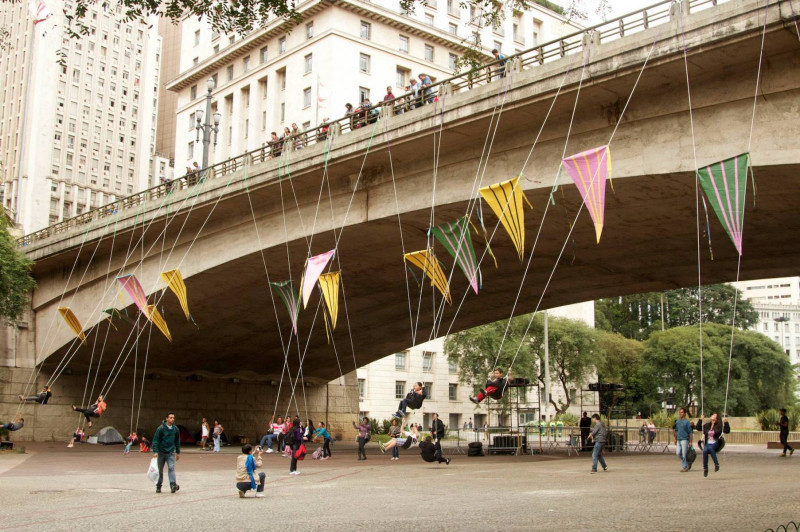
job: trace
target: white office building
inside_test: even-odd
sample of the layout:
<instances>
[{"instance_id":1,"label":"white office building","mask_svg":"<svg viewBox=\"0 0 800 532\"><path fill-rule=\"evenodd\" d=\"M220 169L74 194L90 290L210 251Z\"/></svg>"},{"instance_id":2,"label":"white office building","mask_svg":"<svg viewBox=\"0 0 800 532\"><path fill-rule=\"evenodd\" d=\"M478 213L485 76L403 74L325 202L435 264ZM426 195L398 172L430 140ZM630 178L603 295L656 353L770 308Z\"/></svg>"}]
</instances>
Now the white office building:
<instances>
[{"instance_id":1,"label":"white office building","mask_svg":"<svg viewBox=\"0 0 800 532\"><path fill-rule=\"evenodd\" d=\"M357 106L366 96L374 103L384 98L387 86L392 86L396 96L401 96L411 77L426 72L434 81L452 76L455 62L467 49L465 41L478 26L479 14L453 0L431 0L411 14L401 13L398 0L379 0L372 2L357 0L305 0L296 6L304 20L287 32L284 20L274 20L244 37L220 34L212 30L207 20L187 18L182 21L180 75L166 86L178 94L175 158L177 166L202 159L202 145L198 142L195 128L198 108L205 114L208 79L214 80L212 113L220 113L221 119L217 146L210 149L209 165L263 146L273 130L280 136L284 128L296 123L300 128L316 127L324 117L335 119L345 115L345 102ZM580 29L558 14L534 3L529 11L510 14L500 26L480 30L483 50L492 61L490 50L496 46L508 55Z\"/></svg>"},{"instance_id":2,"label":"white office building","mask_svg":"<svg viewBox=\"0 0 800 532\"><path fill-rule=\"evenodd\" d=\"M46 0L46 10L53 14L35 25L28 2L0 2L0 25L10 30L9 47L0 52L0 85L3 91L0 115L0 203L14 213L16 221L27 234L151 186L161 43L154 25L123 21L125 7L112 3L91 3L86 14L87 35L72 39L66 35L64 10L74 8L69 0Z\"/></svg>"},{"instance_id":3,"label":"white office building","mask_svg":"<svg viewBox=\"0 0 800 532\"><path fill-rule=\"evenodd\" d=\"M475 429L488 422L490 426L518 426L538 419L540 412L548 420L555 412L545 401L544 388L536 385L536 376L517 376L530 378L533 385L526 388L526 396L509 412L502 412L498 409L490 410L491 401L485 401L477 406L468 400L475 392L475 387L481 388L485 382L465 383L459 382L457 366L449 362L444 352L444 339L440 338L407 349L371 363L357 370L360 414L380 420L389 419L398 408L399 401L404 398L415 382L423 382L427 389L428 397L419 410L407 410L409 423L421 423L423 427L429 427L432 413L438 413L443 422L451 429L469 427L470 421ZM551 310L549 315L581 320L594 326L594 302L588 302ZM578 415L582 406L590 410L596 410L597 399L595 392L582 392L588 383L577 383L570 392L574 402L568 411ZM559 383L553 383L550 392L556 400L564 393Z\"/></svg>"}]
</instances>

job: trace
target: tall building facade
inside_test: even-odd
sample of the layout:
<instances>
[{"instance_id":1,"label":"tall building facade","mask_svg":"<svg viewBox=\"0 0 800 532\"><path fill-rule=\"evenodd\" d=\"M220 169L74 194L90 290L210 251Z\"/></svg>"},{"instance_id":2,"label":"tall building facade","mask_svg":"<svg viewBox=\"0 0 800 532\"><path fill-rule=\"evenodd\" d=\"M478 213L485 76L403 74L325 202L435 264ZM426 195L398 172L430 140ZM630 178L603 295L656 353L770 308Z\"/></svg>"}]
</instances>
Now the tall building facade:
<instances>
[{"instance_id":1,"label":"tall building facade","mask_svg":"<svg viewBox=\"0 0 800 532\"><path fill-rule=\"evenodd\" d=\"M36 25L26 2L0 4L0 23L10 31L10 47L0 52L0 84L3 88L0 121L0 203L15 214L15 221L29 233L148 187L151 183L157 108L161 40L154 24L124 21L124 6L111 3L90 3L85 20L90 33L72 40L65 32L64 9L71 11L73 7L69 0L47 0L47 8L53 14Z\"/></svg>"},{"instance_id":2,"label":"tall building facade","mask_svg":"<svg viewBox=\"0 0 800 532\"><path fill-rule=\"evenodd\" d=\"M274 130L280 135L283 129L295 123L302 129L316 126L324 118L334 119L345 115L345 102L357 106L366 97L375 102L383 99L387 87L392 87L396 96L401 96L411 77L424 72L434 80L451 77L455 62L467 49L465 41L476 29L480 31L483 50L488 59L493 59L489 52L494 46L507 54L520 51L579 29L558 14L536 4L527 12L513 13L495 28L480 28L479 14L455 0L431 0L411 13L401 13L398 0L379 0L372 2L357 0L307 0L296 5L304 20L288 31L283 20L274 20L243 38L216 33L205 20L187 18L182 21L180 75L166 86L178 93L175 166L202 159L202 145L198 143L195 128L198 108L204 112L208 78L214 79L212 112L219 112L222 118L217 146L211 148L209 160L212 164L262 146Z\"/></svg>"},{"instance_id":3,"label":"tall building facade","mask_svg":"<svg viewBox=\"0 0 800 532\"><path fill-rule=\"evenodd\" d=\"M517 403L516 397L512 402L514 406L509 413L490 407L492 401L485 401L477 406L468 400L485 382L465 383L459 382L459 370L456 364L450 362L444 352L444 339L440 338L410 348L358 368L359 406L362 415L380 420L389 419L415 382L423 382L428 392L428 397L418 411L408 410L409 422L421 423L423 427L430 427L432 413L438 413L443 422L450 428L478 428L487 423L491 426L518 426L539 419L539 415L550 420L555 412L547 403L544 388L536 385L535 375L516 375L530 378L534 385L527 387ZM583 321L594 327L594 302L588 302L550 310L549 314ZM588 383L577 383L569 391L572 401L569 412L578 414L582 408L593 411L597 409L597 396L595 392L581 391ZM549 391L555 400L563 399L563 388L554 381Z\"/></svg>"}]
</instances>

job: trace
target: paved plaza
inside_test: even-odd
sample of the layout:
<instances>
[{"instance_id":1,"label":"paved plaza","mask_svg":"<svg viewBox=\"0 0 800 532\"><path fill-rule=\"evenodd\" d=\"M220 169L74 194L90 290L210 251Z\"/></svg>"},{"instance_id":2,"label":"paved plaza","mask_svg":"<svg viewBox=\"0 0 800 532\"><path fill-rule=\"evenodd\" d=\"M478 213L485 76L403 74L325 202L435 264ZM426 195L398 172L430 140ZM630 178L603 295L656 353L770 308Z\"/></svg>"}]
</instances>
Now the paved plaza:
<instances>
[{"instance_id":1,"label":"paved plaza","mask_svg":"<svg viewBox=\"0 0 800 532\"><path fill-rule=\"evenodd\" d=\"M61 443L27 443L27 454L0 454L0 491L4 500L0 530L178 530L182 531L269 530L395 530L419 528L438 530L668 530L762 531L800 518L797 484L800 456L781 458L762 447L729 445L721 455L721 471L703 479L700 457L690 473L680 473L680 464L674 454L608 454L609 471L590 474L590 456L569 457L562 453L540 456L501 456L469 457L454 454L450 466L427 464L408 450L395 462L371 444L367 462L356 462L355 446L340 442L333 446L334 457L324 462L308 458L299 464L300 476L288 476L289 460L277 454L265 455L266 497L239 499L234 484L237 446L226 447L218 454L186 448L177 466L180 492L156 494L145 474L152 454L121 455L122 446L80 445L71 450Z\"/></svg>"}]
</instances>

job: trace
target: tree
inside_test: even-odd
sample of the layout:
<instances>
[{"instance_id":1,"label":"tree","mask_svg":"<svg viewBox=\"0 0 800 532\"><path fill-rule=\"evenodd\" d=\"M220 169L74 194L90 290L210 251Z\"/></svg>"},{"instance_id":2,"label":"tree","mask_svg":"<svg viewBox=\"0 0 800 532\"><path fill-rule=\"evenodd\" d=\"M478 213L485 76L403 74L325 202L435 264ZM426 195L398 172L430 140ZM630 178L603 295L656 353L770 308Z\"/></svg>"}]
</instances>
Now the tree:
<instances>
[{"instance_id":1,"label":"tree","mask_svg":"<svg viewBox=\"0 0 800 532\"><path fill-rule=\"evenodd\" d=\"M617 383L624 385L624 392L601 392L601 404L615 406L619 401L627 405L633 412L640 411L643 405L647 404L647 390L643 385L639 374L644 346L640 341L626 338L618 333L611 333L604 331L597 331L598 338L597 346L604 356L603 360L598 367L598 382Z\"/></svg>"},{"instance_id":2,"label":"tree","mask_svg":"<svg viewBox=\"0 0 800 532\"><path fill-rule=\"evenodd\" d=\"M619 333L626 337L643 340L662 327L662 304L663 310L664 328L697 325L702 317L702 323L732 324L734 302L736 306L735 320L737 328L746 329L758 322L758 313L749 301L742 298L740 290L726 284L705 286L702 289L702 315L699 303L700 299L697 287L685 288L658 293L648 293L598 300L595 305L596 321L598 328Z\"/></svg>"},{"instance_id":3,"label":"tree","mask_svg":"<svg viewBox=\"0 0 800 532\"><path fill-rule=\"evenodd\" d=\"M8 231L9 221L5 213L0 213L0 318L5 318L12 321L18 319L22 314L27 306L29 293L35 286L35 282L31 276L32 261L19 251L13 238Z\"/></svg>"},{"instance_id":4,"label":"tree","mask_svg":"<svg viewBox=\"0 0 800 532\"><path fill-rule=\"evenodd\" d=\"M543 316L537 315L526 335L530 316L522 316L511 319L506 333L506 321L492 323L450 335L445 342L445 353L450 361L458 362L460 381L469 384L483 382L489 372L495 365L505 370L513 362L514 375L519 376L535 376L543 386L545 379L544 365ZM550 402L559 414L567 410L572 404L571 389L580 388L583 383L595 370L603 354L595 345L596 332L581 321L550 317L549 322L549 355L551 379L559 384L563 391L563 398L550 397Z\"/></svg>"},{"instance_id":5,"label":"tree","mask_svg":"<svg viewBox=\"0 0 800 532\"><path fill-rule=\"evenodd\" d=\"M755 411L777 404L792 404L796 384L791 365L779 346L759 333L735 330L729 377L728 371L731 336L731 326L707 323L703 328L703 371L701 377L700 364L700 338L698 326L678 327L654 333L645 343L639 377L651 396L676 407L694 405L700 406L702 392L704 413L723 412L727 393L727 413L731 415L752 415Z\"/></svg>"}]
</instances>

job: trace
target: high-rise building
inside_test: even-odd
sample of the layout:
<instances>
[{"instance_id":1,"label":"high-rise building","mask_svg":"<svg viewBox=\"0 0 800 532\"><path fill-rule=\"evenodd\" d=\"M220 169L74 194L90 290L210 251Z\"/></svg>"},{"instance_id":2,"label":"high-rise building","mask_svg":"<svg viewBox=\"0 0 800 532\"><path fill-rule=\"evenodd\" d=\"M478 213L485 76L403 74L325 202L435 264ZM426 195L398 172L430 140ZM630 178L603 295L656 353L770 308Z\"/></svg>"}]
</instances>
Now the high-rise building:
<instances>
[{"instance_id":1,"label":"high-rise building","mask_svg":"<svg viewBox=\"0 0 800 532\"><path fill-rule=\"evenodd\" d=\"M27 234L150 186L153 163L161 42L155 24L124 21L124 6L113 3L90 3L85 19L89 33L78 38L70 38L64 30L66 23L63 11L73 9L71 0L46 0L47 10L53 14L36 25L26 2L0 3L0 24L10 30L9 47L0 52L0 85L3 89L0 120L0 203L15 213L15 220Z\"/></svg>"},{"instance_id":2,"label":"high-rise building","mask_svg":"<svg viewBox=\"0 0 800 532\"><path fill-rule=\"evenodd\" d=\"M303 20L288 31L284 20L273 20L244 37L216 33L205 19L187 18L182 21L180 76L168 83L167 88L178 93L176 140L176 166L201 160L202 154L195 128L198 109L204 113L209 78L214 80L212 113L220 112L222 118L217 146L210 149L209 161L213 164L262 146L274 130L281 136L283 129L296 123L300 129L315 127L326 117L334 119L345 115L345 102L357 106L367 97L373 102L381 101L390 86L398 97L402 95L411 78L425 72L434 82L452 76L456 62L468 48L467 40L475 30L480 32L482 50L488 60L493 60L489 50L496 48L506 54L511 54L580 29L557 13L534 3L528 11L511 13L502 23L494 27L481 28L479 12L454 0L429 1L411 13L401 12L398 0L345 0L334 2L326 0L307 0L296 5Z\"/></svg>"}]
</instances>

